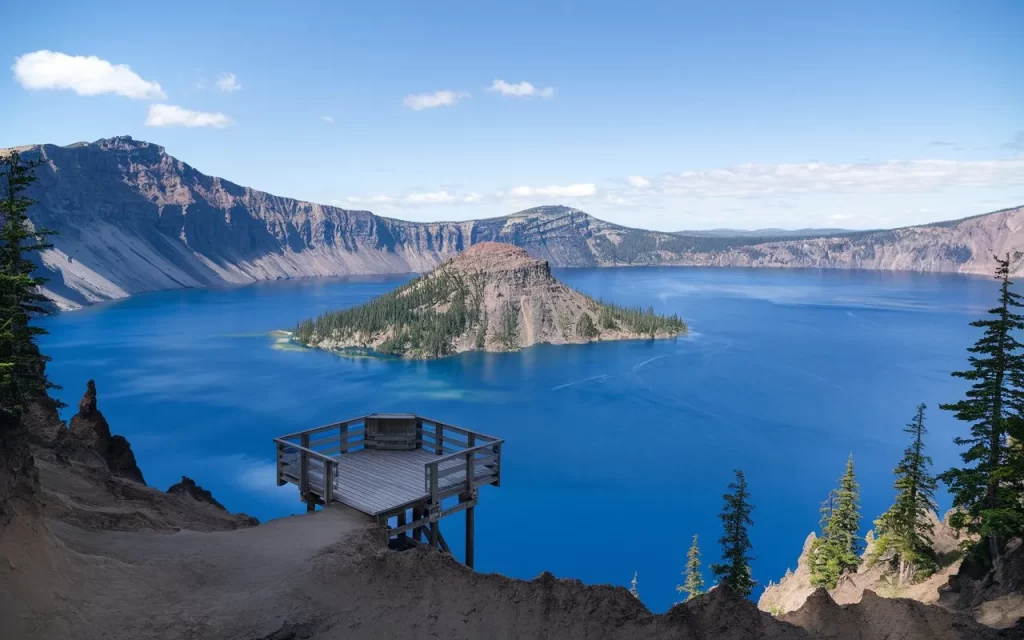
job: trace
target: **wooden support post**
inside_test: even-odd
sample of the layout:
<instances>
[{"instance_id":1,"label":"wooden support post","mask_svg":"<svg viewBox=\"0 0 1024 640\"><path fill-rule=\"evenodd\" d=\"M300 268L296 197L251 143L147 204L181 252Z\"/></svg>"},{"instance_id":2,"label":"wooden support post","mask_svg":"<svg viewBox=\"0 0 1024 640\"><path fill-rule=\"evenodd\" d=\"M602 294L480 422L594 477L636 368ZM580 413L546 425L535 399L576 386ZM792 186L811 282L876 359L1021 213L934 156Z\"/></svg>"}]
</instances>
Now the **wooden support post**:
<instances>
[{"instance_id":1,"label":"wooden support post","mask_svg":"<svg viewBox=\"0 0 1024 640\"><path fill-rule=\"evenodd\" d=\"M439 521L434 523L434 525L437 529L437 536L439 545L439 549L451 555L451 550L443 536L439 528Z\"/></svg>"},{"instance_id":2,"label":"wooden support post","mask_svg":"<svg viewBox=\"0 0 1024 640\"><path fill-rule=\"evenodd\" d=\"M438 521L434 521L430 523L429 534L429 543L431 547L439 548L438 535L439 531L438 528Z\"/></svg>"},{"instance_id":3,"label":"wooden support post","mask_svg":"<svg viewBox=\"0 0 1024 640\"><path fill-rule=\"evenodd\" d=\"M412 512L412 517L414 522L421 520L424 516L422 507L413 507ZM413 539L417 542L422 542L423 536L423 527L413 527Z\"/></svg>"},{"instance_id":4,"label":"wooden support post","mask_svg":"<svg viewBox=\"0 0 1024 640\"><path fill-rule=\"evenodd\" d=\"M397 516L397 526L400 527L404 526L407 522L406 521L406 511L403 509ZM407 535L405 530L397 535L398 539L403 542L407 539Z\"/></svg>"},{"instance_id":5,"label":"wooden support post","mask_svg":"<svg viewBox=\"0 0 1024 640\"><path fill-rule=\"evenodd\" d=\"M466 523L465 554L465 565L472 569L474 566L475 557L474 548L474 524L475 519L474 515L475 507L468 507L466 511L465 519Z\"/></svg>"},{"instance_id":6,"label":"wooden support post","mask_svg":"<svg viewBox=\"0 0 1024 640\"><path fill-rule=\"evenodd\" d=\"M474 507L471 506L466 509L465 521L466 525L465 540L466 549L465 554L465 565L472 569L474 565L474 528L475 522L474 511ZM475 484L475 451L469 451L466 456L466 482L467 490L465 496L460 495L460 502L474 500L476 491ZM469 440L470 447L474 446L475 440L475 436L470 433Z\"/></svg>"},{"instance_id":7,"label":"wooden support post","mask_svg":"<svg viewBox=\"0 0 1024 640\"><path fill-rule=\"evenodd\" d=\"M306 500L306 505L307 513L311 513L315 512L316 507L316 503L311 495L307 495Z\"/></svg>"}]
</instances>

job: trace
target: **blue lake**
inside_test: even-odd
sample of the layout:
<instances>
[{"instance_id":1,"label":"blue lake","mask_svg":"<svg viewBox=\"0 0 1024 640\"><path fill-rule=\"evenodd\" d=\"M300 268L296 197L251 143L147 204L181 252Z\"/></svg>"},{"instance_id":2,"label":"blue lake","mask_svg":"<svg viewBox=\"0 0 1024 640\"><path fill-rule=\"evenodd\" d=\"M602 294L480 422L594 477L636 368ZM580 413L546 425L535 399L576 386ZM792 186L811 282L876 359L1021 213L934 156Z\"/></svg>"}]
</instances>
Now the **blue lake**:
<instances>
[{"instance_id":1,"label":"blue lake","mask_svg":"<svg viewBox=\"0 0 1024 640\"><path fill-rule=\"evenodd\" d=\"M530 579L544 570L592 583L627 584L637 570L642 601L657 612L675 602L690 538L698 533L706 564L717 561L721 497L736 467L745 471L754 500L754 575L762 583L779 579L795 562L807 533L817 525L819 503L835 483L850 452L855 455L867 527L892 499L892 470L905 444L902 428L921 401L928 404L929 447L939 470L957 460L952 437L963 429L937 403L957 400L965 385L948 374L963 366L977 330L967 326L994 301L995 284L986 278L946 275L800 270L632 268L563 270L555 275L592 296L680 315L690 323L692 335L677 340L534 347L515 354L468 354L430 362L342 358L326 352L278 349L268 333L325 310L358 304L407 280L407 276L277 282L234 288L161 292L47 318L43 349L54 358L49 370L72 414L89 378L97 380L100 406L115 432L128 436L149 484L165 489L184 474L193 477L233 511L243 511L264 520L302 511L294 486L276 487L271 437L372 412L414 412L505 438L502 487L482 489L477 516L477 569ZM461 521L455 516L444 530L457 556L462 556Z\"/></svg>"}]
</instances>

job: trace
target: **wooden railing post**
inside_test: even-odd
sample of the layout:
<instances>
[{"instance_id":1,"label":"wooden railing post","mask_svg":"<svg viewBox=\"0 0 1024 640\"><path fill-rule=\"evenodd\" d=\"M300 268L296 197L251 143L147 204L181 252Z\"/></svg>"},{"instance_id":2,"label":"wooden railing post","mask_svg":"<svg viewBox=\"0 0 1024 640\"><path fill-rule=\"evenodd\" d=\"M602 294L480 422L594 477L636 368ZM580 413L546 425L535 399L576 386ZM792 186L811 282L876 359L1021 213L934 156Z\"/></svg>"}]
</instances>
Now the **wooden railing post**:
<instances>
[{"instance_id":1,"label":"wooden railing post","mask_svg":"<svg viewBox=\"0 0 1024 640\"><path fill-rule=\"evenodd\" d=\"M340 453L343 454L347 453L348 449L347 435L348 435L348 422L343 422L340 427L339 433L340 441Z\"/></svg>"},{"instance_id":2,"label":"wooden railing post","mask_svg":"<svg viewBox=\"0 0 1024 640\"><path fill-rule=\"evenodd\" d=\"M310 442L310 435L307 433L300 436L300 444L302 448L299 452L300 456L300 493L304 501L308 499L309 484L308 475L309 467L308 450Z\"/></svg>"},{"instance_id":3,"label":"wooden railing post","mask_svg":"<svg viewBox=\"0 0 1024 640\"><path fill-rule=\"evenodd\" d=\"M324 494L323 498L325 508L333 499L335 476L337 465L336 461L331 460L324 463L324 478L323 482L324 486Z\"/></svg>"},{"instance_id":4,"label":"wooden railing post","mask_svg":"<svg viewBox=\"0 0 1024 640\"><path fill-rule=\"evenodd\" d=\"M422 448L423 442L423 419L417 416L416 419L416 448Z\"/></svg>"},{"instance_id":5,"label":"wooden railing post","mask_svg":"<svg viewBox=\"0 0 1024 640\"><path fill-rule=\"evenodd\" d=\"M493 485L500 488L501 476L501 443L494 444L493 451L495 456L496 470L496 480Z\"/></svg>"},{"instance_id":6,"label":"wooden railing post","mask_svg":"<svg viewBox=\"0 0 1024 640\"><path fill-rule=\"evenodd\" d=\"M276 442L276 459L277 481L277 486L282 486L286 484L286 481L283 476L283 446L280 442Z\"/></svg>"},{"instance_id":7,"label":"wooden railing post","mask_svg":"<svg viewBox=\"0 0 1024 640\"><path fill-rule=\"evenodd\" d=\"M438 464L435 462L430 465L429 478L430 476L430 499L429 512L431 517L429 534L430 536L430 546L434 547L438 547L438 531L439 517L434 517L435 515L439 516L440 508L440 503L438 485Z\"/></svg>"},{"instance_id":8,"label":"wooden railing post","mask_svg":"<svg viewBox=\"0 0 1024 640\"><path fill-rule=\"evenodd\" d=\"M442 455L443 451L443 423L435 423L435 431L436 453L438 455Z\"/></svg>"}]
</instances>

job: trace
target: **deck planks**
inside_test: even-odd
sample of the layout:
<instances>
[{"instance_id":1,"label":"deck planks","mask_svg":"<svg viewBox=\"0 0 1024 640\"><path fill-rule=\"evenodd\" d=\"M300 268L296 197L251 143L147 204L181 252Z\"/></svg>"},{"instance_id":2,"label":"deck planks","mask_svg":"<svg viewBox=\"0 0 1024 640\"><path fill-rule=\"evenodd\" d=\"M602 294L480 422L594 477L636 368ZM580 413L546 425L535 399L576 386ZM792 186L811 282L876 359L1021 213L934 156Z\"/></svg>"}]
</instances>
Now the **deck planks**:
<instances>
[{"instance_id":1,"label":"deck planks","mask_svg":"<svg viewBox=\"0 0 1024 640\"><path fill-rule=\"evenodd\" d=\"M338 461L333 496L335 500L370 515L379 515L411 503L425 499L430 495L425 486L425 464L434 461L438 457L433 451L424 449L397 451L364 449L334 456ZM464 484L466 480L465 468L454 470L464 464L464 459L456 458L440 463L438 487L441 491ZM474 480L486 481L494 475L495 461L491 458L475 460ZM322 467L310 468L310 487L322 494L323 484ZM285 453L282 460L286 474L291 475L298 469L298 454ZM447 475L442 475L445 470L453 470Z\"/></svg>"}]
</instances>

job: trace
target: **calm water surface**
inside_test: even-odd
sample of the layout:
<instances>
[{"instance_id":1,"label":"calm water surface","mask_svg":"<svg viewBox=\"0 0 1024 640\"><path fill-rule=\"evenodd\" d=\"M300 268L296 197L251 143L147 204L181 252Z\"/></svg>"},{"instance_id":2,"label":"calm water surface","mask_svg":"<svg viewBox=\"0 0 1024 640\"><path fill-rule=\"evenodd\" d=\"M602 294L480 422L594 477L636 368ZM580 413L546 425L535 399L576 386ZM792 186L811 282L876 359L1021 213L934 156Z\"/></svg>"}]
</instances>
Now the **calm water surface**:
<instances>
[{"instance_id":1,"label":"calm water surface","mask_svg":"<svg viewBox=\"0 0 1024 640\"><path fill-rule=\"evenodd\" d=\"M343 358L325 352L278 349L268 333L325 310L356 305L403 282L406 277L292 281L225 289L161 292L49 318L43 347L54 359L50 371L68 405L76 405L89 378L97 380L100 407L115 431L129 437L149 484L165 488L185 475L193 477L231 509L268 519L301 511L295 487L276 487L271 437L371 412L415 412L506 438L502 488L483 488L477 515L477 568L530 579L544 570L590 583L626 584L638 570L641 598L652 610L665 610L676 598L690 537L699 534L706 563L717 561L721 496L736 467L746 471L755 504L753 533L755 578L765 584L793 566L807 533L817 525L818 507L853 451L868 520L885 509L892 494L890 473L905 446L902 428L921 401L929 405L930 448L939 469L956 460L951 438L959 428L936 404L956 399L964 384L948 375L961 366L977 331L967 325L990 305L996 289L989 279L949 275L722 269L635 268L559 271L559 278L595 297L679 314L691 324L691 336L673 341L637 341L576 346L539 346L513 354L467 354L433 362ZM445 530L454 551L462 557L461 521L455 516Z\"/></svg>"}]
</instances>

